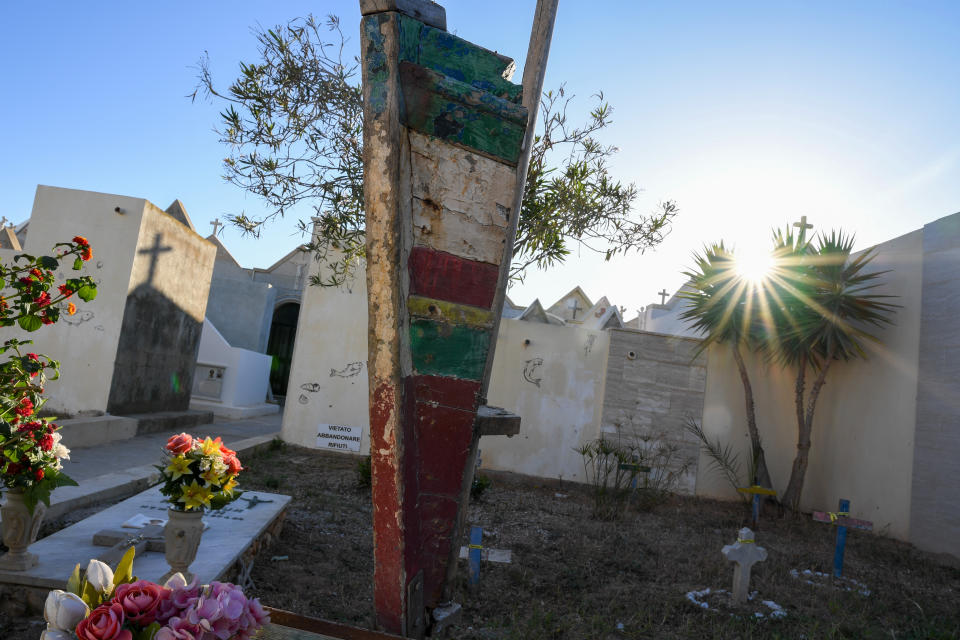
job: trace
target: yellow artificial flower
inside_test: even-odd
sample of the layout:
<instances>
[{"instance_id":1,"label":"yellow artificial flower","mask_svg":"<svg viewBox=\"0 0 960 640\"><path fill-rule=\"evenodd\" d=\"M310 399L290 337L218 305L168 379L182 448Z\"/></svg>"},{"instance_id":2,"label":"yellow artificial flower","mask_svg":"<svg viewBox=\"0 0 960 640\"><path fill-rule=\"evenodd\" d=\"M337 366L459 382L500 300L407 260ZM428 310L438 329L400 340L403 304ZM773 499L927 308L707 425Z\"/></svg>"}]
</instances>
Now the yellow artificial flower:
<instances>
[{"instance_id":1,"label":"yellow artificial flower","mask_svg":"<svg viewBox=\"0 0 960 640\"><path fill-rule=\"evenodd\" d=\"M201 443L201 450L204 455L211 456L218 455L221 453L220 446L220 442L213 441L209 436Z\"/></svg>"},{"instance_id":2,"label":"yellow artificial flower","mask_svg":"<svg viewBox=\"0 0 960 640\"><path fill-rule=\"evenodd\" d=\"M212 468L202 474L201 477L208 485L221 485L223 480L221 476Z\"/></svg>"},{"instance_id":3,"label":"yellow artificial flower","mask_svg":"<svg viewBox=\"0 0 960 640\"><path fill-rule=\"evenodd\" d=\"M189 468L193 461L188 459L182 455L178 455L173 458L169 466L165 470L166 472L171 474L174 480L178 479L182 476L191 473Z\"/></svg>"},{"instance_id":4,"label":"yellow artificial flower","mask_svg":"<svg viewBox=\"0 0 960 640\"><path fill-rule=\"evenodd\" d=\"M183 487L183 493L177 501L184 503L185 510L194 509L199 509L205 506L210 507L210 502L214 493L205 487L201 487L194 479L191 484Z\"/></svg>"},{"instance_id":5,"label":"yellow artificial flower","mask_svg":"<svg viewBox=\"0 0 960 640\"><path fill-rule=\"evenodd\" d=\"M233 490L237 485L238 483L235 476L230 476L228 481L222 486L222 491L226 494L231 495L233 494Z\"/></svg>"}]
</instances>

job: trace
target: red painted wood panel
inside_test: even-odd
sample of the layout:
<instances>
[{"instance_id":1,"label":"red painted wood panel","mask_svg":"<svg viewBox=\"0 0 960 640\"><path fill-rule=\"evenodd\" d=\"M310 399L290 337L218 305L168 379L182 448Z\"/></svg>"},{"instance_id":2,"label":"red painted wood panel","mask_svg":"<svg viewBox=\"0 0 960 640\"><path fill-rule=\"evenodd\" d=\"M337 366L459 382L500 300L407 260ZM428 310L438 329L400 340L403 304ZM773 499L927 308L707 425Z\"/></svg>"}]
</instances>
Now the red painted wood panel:
<instances>
[{"instance_id":1,"label":"red painted wood panel","mask_svg":"<svg viewBox=\"0 0 960 640\"><path fill-rule=\"evenodd\" d=\"M409 259L410 293L435 298L440 300L476 306L488 309L492 307L500 270L496 265L468 260L451 254L422 247L413 247Z\"/></svg>"},{"instance_id":2,"label":"red painted wood panel","mask_svg":"<svg viewBox=\"0 0 960 640\"><path fill-rule=\"evenodd\" d=\"M419 486L420 492L457 496L460 491L472 437L475 414L471 412L418 402L415 410L416 418L416 436L420 462Z\"/></svg>"},{"instance_id":3,"label":"red painted wood panel","mask_svg":"<svg viewBox=\"0 0 960 640\"><path fill-rule=\"evenodd\" d=\"M414 375L410 379L417 401L434 403L448 407L470 411L476 411L479 403L478 395L481 385L479 381L466 380L439 376L421 375Z\"/></svg>"}]
</instances>

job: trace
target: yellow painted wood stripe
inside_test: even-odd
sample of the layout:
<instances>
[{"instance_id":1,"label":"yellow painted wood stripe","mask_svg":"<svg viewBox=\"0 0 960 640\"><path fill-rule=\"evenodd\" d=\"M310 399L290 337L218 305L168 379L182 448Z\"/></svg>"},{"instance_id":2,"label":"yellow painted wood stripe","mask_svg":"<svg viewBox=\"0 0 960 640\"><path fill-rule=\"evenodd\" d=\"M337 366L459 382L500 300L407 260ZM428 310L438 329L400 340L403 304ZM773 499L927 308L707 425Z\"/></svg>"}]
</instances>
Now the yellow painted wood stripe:
<instances>
[{"instance_id":1,"label":"yellow painted wood stripe","mask_svg":"<svg viewBox=\"0 0 960 640\"><path fill-rule=\"evenodd\" d=\"M481 308L418 296L409 296L408 301L408 309L412 316L447 322L451 324L488 328L493 326L493 315L491 311Z\"/></svg>"}]
</instances>

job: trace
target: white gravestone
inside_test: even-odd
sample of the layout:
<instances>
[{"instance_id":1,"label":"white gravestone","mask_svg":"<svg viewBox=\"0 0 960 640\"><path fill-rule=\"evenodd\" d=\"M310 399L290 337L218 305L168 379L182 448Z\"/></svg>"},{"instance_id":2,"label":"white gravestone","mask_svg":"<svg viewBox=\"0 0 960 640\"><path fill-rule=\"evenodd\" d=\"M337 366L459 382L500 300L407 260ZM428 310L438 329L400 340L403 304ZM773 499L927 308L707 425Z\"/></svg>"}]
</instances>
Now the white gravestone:
<instances>
[{"instance_id":1,"label":"white gravestone","mask_svg":"<svg viewBox=\"0 0 960 640\"><path fill-rule=\"evenodd\" d=\"M360 452L363 427L332 424L320 424L318 429L317 446L322 449L341 451Z\"/></svg>"},{"instance_id":2,"label":"white gravestone","mask_svg":"<svg viewBox=\"0 0 960 640\"><path fill-rule=\"evenodd\" d=\"M753 532L748 528L744 527L739 531L737 543L723 547L722 553L728 560L736 563L734 571L732 594L734 603L741 603L746 602L749 591L749 585L751 570L754 564L767 559L767 553L765 549L756 545Z\"/></svg>"}]
</instances>

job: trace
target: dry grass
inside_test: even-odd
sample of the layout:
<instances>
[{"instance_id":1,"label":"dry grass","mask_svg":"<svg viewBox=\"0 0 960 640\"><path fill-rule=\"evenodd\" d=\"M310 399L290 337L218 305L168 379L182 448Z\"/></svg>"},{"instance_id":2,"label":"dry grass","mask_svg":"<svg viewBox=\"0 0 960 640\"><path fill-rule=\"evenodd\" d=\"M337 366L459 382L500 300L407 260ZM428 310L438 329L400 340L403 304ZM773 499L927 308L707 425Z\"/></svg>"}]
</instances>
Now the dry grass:
<instances>
[{"instance_id":1,"label":"dry grass","mask_svg":"<svg viewBox=\"0 0 960 640\"><path fill-rule=\"evenodd\" d=\"M791 568L830 571L834 532L825 524L764 513L756 540L769 551L769 559L755 566L753 584L761 597L785 606L789 616L781 620L750 620L751 610L717 612L698 609L684 598L689 590L729 588L733 571L719 551L732 541L748 515L746 506L678 496L648 512L629 511L619 522L591 521L592 500L584 487L548 485L506 475L494 475L492 485L470 509L469 522L485 528L484 546L513 550L513 564L484 564L478 590L467 589L464 562L455 589L455 600L464 605L463 624L451 634L461 640L664 638L959 638L960 630L960 570L938 563L938 559L903 543L851 530L848 540L845 574L867 584L873 593L868 597L834 588L809 586L789 576ZM290 494L294 497L282 535L275 546L258 559L253 572L257 595L264 603L304 614L369 627L372 615L372 544L370 495L356 484L356 458L285 446L245 459L244 487ZM38 633L9 635L9 640L34 640Z\"/></svg>"}]
</instances>

